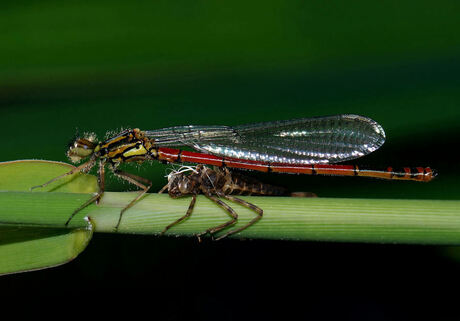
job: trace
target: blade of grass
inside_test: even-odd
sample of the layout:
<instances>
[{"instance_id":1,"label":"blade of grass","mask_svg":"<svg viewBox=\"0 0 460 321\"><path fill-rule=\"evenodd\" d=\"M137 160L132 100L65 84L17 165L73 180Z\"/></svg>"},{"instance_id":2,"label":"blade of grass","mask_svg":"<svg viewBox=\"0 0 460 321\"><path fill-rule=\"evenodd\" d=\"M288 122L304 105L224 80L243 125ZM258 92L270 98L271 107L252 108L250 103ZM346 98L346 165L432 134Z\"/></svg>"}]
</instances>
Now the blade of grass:
<instances>
[{"instance_id":1,"label":"blade of grass","mask_svg":"<svg viewBox=\"0 0 460 321\"><path fill-rule=\"evenodd\" d=\"M366 242L434 244L460 244L460 201L428 200L349 199L274 197L242 197L264 209L264 218L253 226L233 237L281 239ZM46 207L49 223L56 224L62 223L75 208L91 195L85 194L10 192L0 193L0 204L4 205L0 210L0 221L13 223L13 218L32 224L42 224L36 213L41 213ZM119 231L123 233L157 234L166 226L184 214L191 198L171 199L168 195L148 194L125 213ZM97 232L112 232L120 212L135 196L137 192L110 193L106 191L99 205L90 205L75 217L71 224L76 227L81 225L85 216L90 218ZM190 236L222 223L229 219L226 212L201 195L198 200L192 217L168 231L168 235L186 235ZM254 212L235 204L231 204L239 215L239 223L235 226L240 226L255 216Z\"/></svg>"},{"instance_id":2,"label":"blade of grass","mask_svg":"<svg viewBox=\"0 0 460 321\"><path fill-rule=\"evenodd\" d=\"M9 227L2 225L0 228L0 275L5 274L21 272L47 268L64 264L75 258L81 252L85 249L92 236L92 230L87 228L69 229L58 229L27 227L17 227L13 226Z\"/></svg>"},{"instance_id":3,"label":"blade of grass","mask_svg":"<svg viewBox=\"0 0 460 321\"><path fill-rule=\"evenodd\" d=\"M97 191L97 186L95 178L89 175L76 174L54 183L42 189L36 189L40 193L30 192L30 187L43 183L72 169L71 165L56 162L38 161L15 161L1 163L0 165L0 274L14 273L46 268L66 263L74 258L85 249L92 236L92 227L87 221L81 220L70 229L63 227L62 215L53 215L59 211L59 203L69 203L68 196L75 195L82 197L89 197L88 193ZM30 203L35 207L31 212L26 197L15 198L11 191L27 191L14 193L22 193L26 195L35 195L43 201ZM54 193L43 193L43 191L55 191L64 192L57 203L47 201L47 197ZM77 198L75 204L79 203ZM53 225L57 227L49 228Z\"/></svg>"},{"instance_id":4,"label":"blade of grass","mask_svg":"<svg viewBox=\"0 0 460 321\"><path fill-rule=\"evenodd\" d=\"M278 197L241 197L244 199L264 209L264 217L259 222L234 236L252 238L304 240L339 241L391 243L440 244L460 244L460 201L365 199L308 198ZM167 195L149 194L131 209L125 212L119 232L147 234L158 233L167 225L183 215L187 209L190 198L178 199L171 199ZM204 197L199 196L192 217L168 231L168 235L192 235L222 223L229 219L226 212ZM96 231L105 232L112 231L121 209L134 197L134 193L106 193L100 205L85 213L92 219ZM231 204L240 216L236 227L241 226L254 217L255 213L241 206Z\"/></svg>"},{"instance_id":5,"label":"blade of grass","mask_svg":"<svg viewBox=\"0 0 460 321\"><path fill-rule=\"evenodd\" d=\"M429 244L460 244L460 201L430 200L349 199L324 198L263 197L241 197L264 209L264 217L255 225L234 236L240 238L252 238L331 241ZM184 214L191 198L172 199L167 195L152 193L143 198L125 213L118 232L141 234L158 234L169 224ZM56 224L63 223L78 202L85 201L81 194L52 193L0 192L0 204L9 205L0 209L0 220L5 221L11 213L30 223L40 223L39 219L31 220L36 216L37 208L42 208L46 204L60 204L59 206L51 205L49 209L49 215L55 218ZM85 216L89 217L96 232L113 232L121 210L137 194L133 192L106 192L99 205L91 205L76 216L72 222L73 226L80 226ZM228 214L203 196L199 196L192 216L184 222L174 227L166 234L176 236L190 236L222 223L229 219ZM253 212L241 206L231 204L240 216L236 227L246 223L255 216ZM16 211L16 203L23 201L22 207ZM17 201L7 203L4 198Z\"/></svg>"},{"instance_id":6,"label":"blade of grass","mask_svg":"<svg viewBox=\"0 0 460 321\"><path fill-rule=\"evenodd\" d=\"M75 167L66 163L41 160L19 160L17 161L0 162L0 191L31 191L30 188L44 183L55 177L64 174ZM92 175L87 175L79 173L75 173L57 181L52 183L45 187L32 190L34 192L57 192L80 193L93 193L98 191L96 178Z\"/></svg>"}]
</instances>

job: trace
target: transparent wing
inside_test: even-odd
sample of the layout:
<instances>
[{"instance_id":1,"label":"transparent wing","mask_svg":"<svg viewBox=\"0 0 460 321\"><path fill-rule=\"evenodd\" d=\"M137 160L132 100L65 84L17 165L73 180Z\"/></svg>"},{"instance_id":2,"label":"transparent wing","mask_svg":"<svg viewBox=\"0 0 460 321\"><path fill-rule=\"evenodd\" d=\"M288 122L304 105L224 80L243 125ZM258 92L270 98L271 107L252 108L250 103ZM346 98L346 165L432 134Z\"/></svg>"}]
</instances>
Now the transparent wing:
<instances>
[{"instance_id":1,"label":"transparent wing","mask_svg":"<svg viewBox=\"0 0 460 321\"><path fill-rule=\"evenodd\" d=\"M155 139L156 146L190 146L199 151L216 155L241 159L292 164L301 164L334 163L357 158L368 154L379 148L385 142L385 134L383 128L370 118L356 115L337 115L335 116L321 117L251 124L233 127L223 126L184 126L167 128L153 131L146 131L147 137Z\"/></svg>"},{"instance_id":2,"label":"transparent wing","mask_svg":"<svg viewBox=\"0 0 460 321\"><path fill-rule=\"evenodd\" d=\"M158 146L187 146L198 147L194 145L209 142L220 142L228 144L233 143L237 144L239 143L237 131L234 128L226 126L198 126L191 125L187 126L180 126L172 127L150 131L144 131L147 137L155 139L155 144Z\"/></svg>"}]
</instances>

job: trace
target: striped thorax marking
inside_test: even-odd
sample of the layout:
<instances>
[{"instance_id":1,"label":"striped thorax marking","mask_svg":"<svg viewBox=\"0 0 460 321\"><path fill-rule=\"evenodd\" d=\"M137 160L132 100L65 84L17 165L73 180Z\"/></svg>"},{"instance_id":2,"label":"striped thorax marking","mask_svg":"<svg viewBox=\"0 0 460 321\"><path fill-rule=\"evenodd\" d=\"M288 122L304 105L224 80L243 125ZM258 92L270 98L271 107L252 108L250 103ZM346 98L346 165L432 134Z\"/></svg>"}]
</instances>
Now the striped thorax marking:
<instances>
[{"instance_id":1,"label":"striped thorax marking","mask_svg":"<svg viewBox=\"0 0 460 321\"><path fill-rule=\"evenodd\" d=\"M135 156L142 156L147 154L147 150L145 148L143 144L138 144L128 149L123 153L123 157L128 158Z\"/></svg>"}]
</instances>

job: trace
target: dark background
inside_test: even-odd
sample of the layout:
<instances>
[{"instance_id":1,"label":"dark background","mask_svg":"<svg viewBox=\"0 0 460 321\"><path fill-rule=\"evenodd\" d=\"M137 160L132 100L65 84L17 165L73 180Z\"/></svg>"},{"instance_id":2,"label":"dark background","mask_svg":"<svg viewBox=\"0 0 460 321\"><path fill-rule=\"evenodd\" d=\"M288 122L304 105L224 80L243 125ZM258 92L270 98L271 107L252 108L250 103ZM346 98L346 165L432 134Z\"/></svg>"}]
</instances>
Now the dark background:
<instances>
[{"instance_id":1,"label":"dark background","mask_svg":"<svg viewBox=\"0 0 460 321\"><path fill-rule=\"evenodd\" d=\"M66 145L76 131L95 131L101 139L106 132L128 127L152 129L184 124L227 125L345 113L366 115L378 121L386 130L387 142L381 149L355 163L374 167L399 166L430 166L438 170L440 177L428 184L348 178L262 175L263 180L288 186L293 190L314 192L323 197L459 199L458 147L460 110L460 4L456 1L387 1L383 2L301 1L66 1L48 1L0 2L0 93L2 146L1 160L44 159L65 161ZM163 237L97 234L83 253L71 263L53 269L7 276L0 279L0 289L4 297L39 302L44 297L58 306L70 306L108 314L148 312L152 319L212 319L233 320L245 317L270 319L298 315L315 319L386 320L456 319L459 279L458 250L451 247L236 240L198 243L196 239ZM154 180L154 192L164 186L166 165L156 163L126 169ZM109 176L108 190L119 191L132 188ZM109 306L99 307L104 298L110 298ZM41 311L45 315L50 304L43 304Z\"/></svg>"}]
</instances>

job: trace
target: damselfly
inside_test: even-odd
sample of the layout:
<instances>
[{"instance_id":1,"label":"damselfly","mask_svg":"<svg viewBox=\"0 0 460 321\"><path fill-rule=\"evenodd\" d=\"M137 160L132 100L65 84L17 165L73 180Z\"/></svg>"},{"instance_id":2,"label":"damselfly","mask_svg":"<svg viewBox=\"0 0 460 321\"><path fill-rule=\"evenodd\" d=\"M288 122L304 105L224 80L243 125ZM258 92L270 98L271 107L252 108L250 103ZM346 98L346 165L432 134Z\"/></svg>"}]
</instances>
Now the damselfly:
<instances>
[{"instance_id":1,"label":"damselfly","mask_svg":"<svg viewBox=\"0 0 460 321\"><path fill-rule=\"evenodd\" d=\"M89 160L70 171L43 184L35 187L43 187L61 178L79 171L87 172L99 161L98 179L99 191L72 214L67 221L66 226L75 214L88 205L100 199L104 192L104 177L106 165L117 176L142 189L139 193L121 212L115 230L119 227L124 212L131 207L148 191L152 184L150 180L119 170L119 164L129 162L143 162L147 160L157 160L169 163L192 163L265 172L317 175L360 176L395 180L430 181L435 175L429 167L420 167L396 169L390 167L380 170L362 168L355 165L335 165L337 163L362 157L378 149L385 142L385 134L383 129L378 123L367 117L346 114L341 115L251 124L232 127L228 126L180 126L154 130L127 129L103 141L97 142L94 135L78 137L70 144L67 154L71 161L76 163L88 157ZM192 147L196 152L173 148L180 146Z\"/></svg>"}]
</instances>

